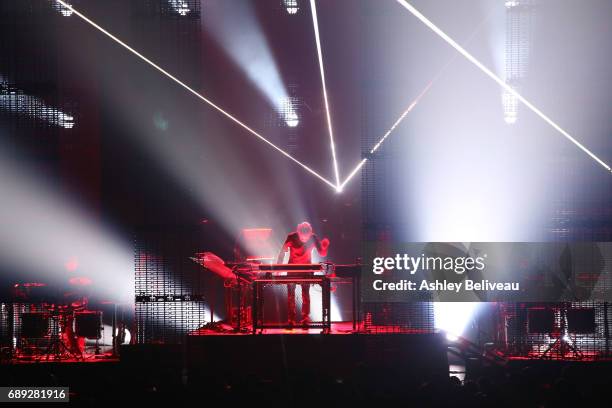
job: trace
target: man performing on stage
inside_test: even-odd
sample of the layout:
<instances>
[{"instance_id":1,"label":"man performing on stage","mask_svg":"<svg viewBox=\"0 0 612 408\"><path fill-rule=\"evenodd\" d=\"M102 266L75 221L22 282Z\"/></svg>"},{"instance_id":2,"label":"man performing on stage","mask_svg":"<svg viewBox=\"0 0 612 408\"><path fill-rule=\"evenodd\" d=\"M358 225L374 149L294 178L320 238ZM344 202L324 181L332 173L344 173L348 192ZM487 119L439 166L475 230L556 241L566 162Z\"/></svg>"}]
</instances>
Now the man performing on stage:
<instances>
[{"instance_id":1,"label":"man performing on stage","mask_svg":"<svg viewBox=\"0 0 612 408\"><path fill-rule=\"evenodd\" d=\"M283 263L285 252L289 249L289 257L288 264L308 264L312 263L312 251L315 247L320 256L326 256L330 241L326 238L319 240L313 232L311 225L307 222L303 222L297 226L297 230L288 235L278 257L278 263ZM310 284L301 284L302 292L302 317L301 324L306 327L309 323L310 305L310 296L309 294ZM288 321L290 326L294 326L296 313L295 306L295 284L288 284Z\"/></svg>"}]
</instances>

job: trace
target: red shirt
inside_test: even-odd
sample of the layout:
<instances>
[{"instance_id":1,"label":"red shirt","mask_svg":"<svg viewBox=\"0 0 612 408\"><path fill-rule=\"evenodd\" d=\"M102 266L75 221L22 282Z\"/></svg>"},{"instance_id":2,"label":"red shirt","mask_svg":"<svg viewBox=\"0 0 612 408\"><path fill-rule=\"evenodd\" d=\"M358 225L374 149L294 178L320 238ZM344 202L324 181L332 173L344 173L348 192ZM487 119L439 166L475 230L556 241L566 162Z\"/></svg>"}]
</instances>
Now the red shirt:
<instances>
[{"instance_id":1,"label":"red shirt","mask_svg":"<svg viewBox=\"0 0 612 408\"><path fill-rule=\"evenodd\" d=\"M290 250L288 264L308 264L312 263L312 258L311 256L313 248L317 248L317 252L321 252L321 246L319 240L313 235L305 244L300 240L296 231L288 235L283 247Z\"/></svg>"}]
</instances>

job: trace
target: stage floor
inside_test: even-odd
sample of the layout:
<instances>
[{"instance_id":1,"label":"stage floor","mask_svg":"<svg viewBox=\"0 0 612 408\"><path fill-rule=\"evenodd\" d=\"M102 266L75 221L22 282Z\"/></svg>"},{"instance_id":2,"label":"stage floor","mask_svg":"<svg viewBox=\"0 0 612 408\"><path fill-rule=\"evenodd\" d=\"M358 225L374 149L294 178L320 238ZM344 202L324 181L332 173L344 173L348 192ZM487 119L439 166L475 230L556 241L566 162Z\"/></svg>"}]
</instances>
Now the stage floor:
<instances>
[{"instance_id":1,"label":"stage floor","mask_svg":"<svg viewBox=\"0 0 612 408\"><path fill-rule=\"evenodd\" d=\"M48 359L43 356L31 357L25 357L21 356L14 358L6 363L7 364L81 364L110 363L118 363L121 359L118 357L114 357L110 355L104 356L88 356L82 359L78 358L64 358L60 359L50 358Z\"/></svg>"},{"instance_id":2,"label":"stage floor","mask_svg":"<svg viewBox=\"0 0 612 408\"><path fill-rule=\"evenodd\" d=\"M122 346L120 360L96 359L80 361L19 362L0 366L0 375L4 386L38 386L53 385L70 387L71 399L78 405L91 406L91 401L98 401L100 407L116 403L119 394L123 402L138 405L155 405L161 402L176 406L190 406L204 396L229 402L280 401L301 402L305 397L322 398L336 397L342 401L393 396L399 401L411 400L418 394L421 384L434 378L448 377L449 369L445 337L439 334L360 334L346 335L350 324L341 324L336 329L337 335L308 334L306 330L295 330L289 333L269 331L266 335L207 335L189 336L183 344L152 344ZM579 374L596 373L605 377L612 363L523 360L508 362L507 366L484 369L468 365L466 374L476 381L481 375L505 377L509 373L525 373L526 367L541 378L552 380L569 367Z\"/></svg>"},{"instance_id":3,"label":"stage floor","mask_svg":"<svg viewBox=\"0 0 612 408\"><path fill-rule=\"evenodd\" d=\"M426 334L434 334L429 331L424 330L410 329L400 326L393 326L389 325L381 326L377 326L369 325L367 332L362 328L356 327L350 322L333 322L331 325L331 330L328 335L370 334L415 334L419 335ZM217 323L212 327L205 327L192 331L189 336L237 336L254 335L251 328L236 331L230 326L223 323ZM256 335L314 335L323 333L321 328L304 328L297 326L291 329L282 327L276 328L268 328L257 331Z\"/></svg>"},{"instance_id":4,"label":"stage floor","mask_svg":"<svg viewBox=\"0 0 612 408\"><path fill-rule=\"evenodd\" d=\"M190 333L190 336L228 335L236 335L240 336L245 335L253 335L252 329L250 328L239 331L237 331L227 324L220 323L215 325L215 328L210 328L204 327ZM257 331L257 334L270 335L276 335L281 334L285 335L298 334L321 334L322 328L303 328L299 326L295 326L293 329L285 328L268 328ZM355 333L352 322L336 322L331 324L331 330L330 335L343 335Z\"/></svg>"}]
</instances>

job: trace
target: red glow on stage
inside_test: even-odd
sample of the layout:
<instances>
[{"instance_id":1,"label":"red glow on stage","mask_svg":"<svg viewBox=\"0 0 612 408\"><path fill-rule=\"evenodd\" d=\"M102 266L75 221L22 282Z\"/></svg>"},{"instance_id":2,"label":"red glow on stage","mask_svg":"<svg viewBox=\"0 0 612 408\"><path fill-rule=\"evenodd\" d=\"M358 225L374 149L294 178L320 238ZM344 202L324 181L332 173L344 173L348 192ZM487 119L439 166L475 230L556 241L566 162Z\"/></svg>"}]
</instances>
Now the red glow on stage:
<instances>
[{"instance_id":1,"label":"red glow on stage","mask_svg":"<svg viewBox=\"0 0 612 408\"><path fill-rule=\"evenodd\" d=\"M247 228L242 229L237 241L237 245L235 249L235 258L250 261L270 261L275 259L276 251L275 245L272 242L272 228Z\"/></svg>"},{"instance_id":2,"label":"red glow on stage","mask_svg":"<svg viewBox=\"0 0 612 408\"><path fill-rule=\"evenodd\" d=\"M272 261L275 259L272 257L247 257L246 260L250 262L251 261Z\"/></svg>"},{"instance_id":3,"label":"red glow on stage","mask_svg":"<svg viewBox=\"0 0 612 408\"><path fill-rule=\"evenodd\" d=\"M69 272L73 272L77 270L79 266L79 262L77 257L72 257L68 259L68 260L64 265L66 270Z\"/></svg>"},{"instance_id":4,"label":"red glow on stage","mask_svg":"<svg viewBox=\"0 0 612 408\"><path fill-rule=\"evenodd\" d=\"M90 278L84 277L73 277L69 279L69 284L75 286L88 286L92 284L93 282Z\"/></svg>"}]
</instances>

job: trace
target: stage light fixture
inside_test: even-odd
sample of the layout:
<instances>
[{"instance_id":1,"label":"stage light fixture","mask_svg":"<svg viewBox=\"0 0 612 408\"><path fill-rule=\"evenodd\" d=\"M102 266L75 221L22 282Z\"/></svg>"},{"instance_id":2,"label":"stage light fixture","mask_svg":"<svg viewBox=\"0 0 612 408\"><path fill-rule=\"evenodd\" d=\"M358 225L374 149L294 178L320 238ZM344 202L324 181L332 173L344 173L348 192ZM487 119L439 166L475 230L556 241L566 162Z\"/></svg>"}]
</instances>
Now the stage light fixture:
<instances>
[{"instance_id":1,"label":"stage light fixture","mask_svg":"<svg viewBox=\"0 0 612 408\"><path fill-rule=\"evenodd\" d=\"M56 0L52 0L54 4L53 5L54 9L56 9L62 16L66 17L70 17L73 13L71 7L69 7Z\"/></svg>"},{"instance_id":2,"label":"stage light fixture","mask_svg":"<svg viewBox=\"0 0 612 408\"><path fill-rule=\"evenodd\" d=\"M533 8L530 1L522 0L513 2L509 7L507 4L505 13L506 23L506 32L504 60L504 76L506 83L510 86L517 92L521 92L521 86L528 72L531 49L531 29L533 18ZM519 109L519 101L515 96L506 90L502 90L502 102L504 113L504 119L507 124L511 125L516 123L518 119ZM516 7L519 5L523 7Z\"/></svg>"},{"instance_id":3,"label":"stage light fixture","mask_svg":"<svg viewBox=\"0 0 612 408\"><path fill-rule=\"evenodd\" d=\"M182 16L184 16L188 15L191 11L188 5L185 1L181 0L168 0L169 3L173 10L177 13Z\"/></svg>"},{"instance_id":4,"label":"stage light fixture","mask_svg":"<svg viewBox=\"0 0 612 408\"><path fill-rule=\"evenodd\" d=\"M296 110L296 105L295 98L287 96L283 98L279 104L280 108L280 112L279 113L282 119L289 128L297 127L299 124L299 117Z\"/></svg>"},{"instance_id":5,"label":"stage light fixture","mask_svg":"<svg viewBox=\"0 0 612 408\"><path fill-rule=\"evenodd\" d=\"M294 112L286 116L286 124L290 127L294 127L298 126L299 122L299 120L297 114Z\"/></svg>"},{"instance_id":6,"label":"stage light fixture","mask_svg":"<svg viewBox=\"0 0 612 408\"><path fill-rule=\"evenodd\" d=\"M331 150L337 190L341 188L340 178L336 154L330 110L326 85L325 73L324 68L322 50L320 39L318 20L315 0L310 0L314 32L316 45L321 78L322 84L324 101L330 141Z\"/></svg>"},{"instance_id":7,"label":"stage light fixture","mask_svg":"<svg viewBox=\"0 0 612 408\"><path fill-rule=\"evenodd\" d=\"M283 0L283 4L288 14L292 15L296 14L299 10L298 0Z\"/></svg>"},{"instance_id":8,"label":"stage light fixture","mask_svg":"<svg viewBox=\"0 0 612 408\"><path fill-rule=\"evenodd\" d=\"M556 130L609 172L612 172L612 168L567 132L535 106L489 69L426 17L406 0L395 0L402 6L462 55L485 74L509 93L515 97L543 120Z\"/></svg>"},{"instance_id":9,"label":"stage light fixture","mask_svg":"<svg viewBox=\"0 0 612 408\"><path fill-rule=\"evenodd\" d=\"M161 73L213 108L254 136L268 145L301 167L309 173L334 189L338 187L333 183L308 166L303 163L275 144L222 108L159 66L111 33L106 30L70 5L63 0L56 0L60 3L71 9L77 16L115 42Z\"/></svg>"},{"instance_id":10,"label":"stage light fixture","mask_svg":"<svg viewBox=\"0 0 612 408\"><path fill-rule=\"evenodd\" d=\"M212 36L234 63L265 98L274 109L280 120L280 125L292 128L299 125L298 102L291 85L285 84L266 35L260 24L252 2L229 2L222 0L213 0L214 6L209 12L204 14L203 21L204 27ZM285 147L291 152L296 143L290 143ZM234 27L242 27L238 32ZM243 35L246 31L249 35Z\"/></svg>"},{"instance_id":11,"label":"stage light fixture","mask_svg":"<svg viewBox=\"0 0 612 408\"><path fill-rule=\"evenodd\" d=\"M22 91L7 84L0 75L0 110L6 111L12 113L21 114L31 116L55 126L58 126L69 130L75 126L74 117L46 104L43 100L37 97L29 95L25 95Z\"/></svg>"}]
</instances>

